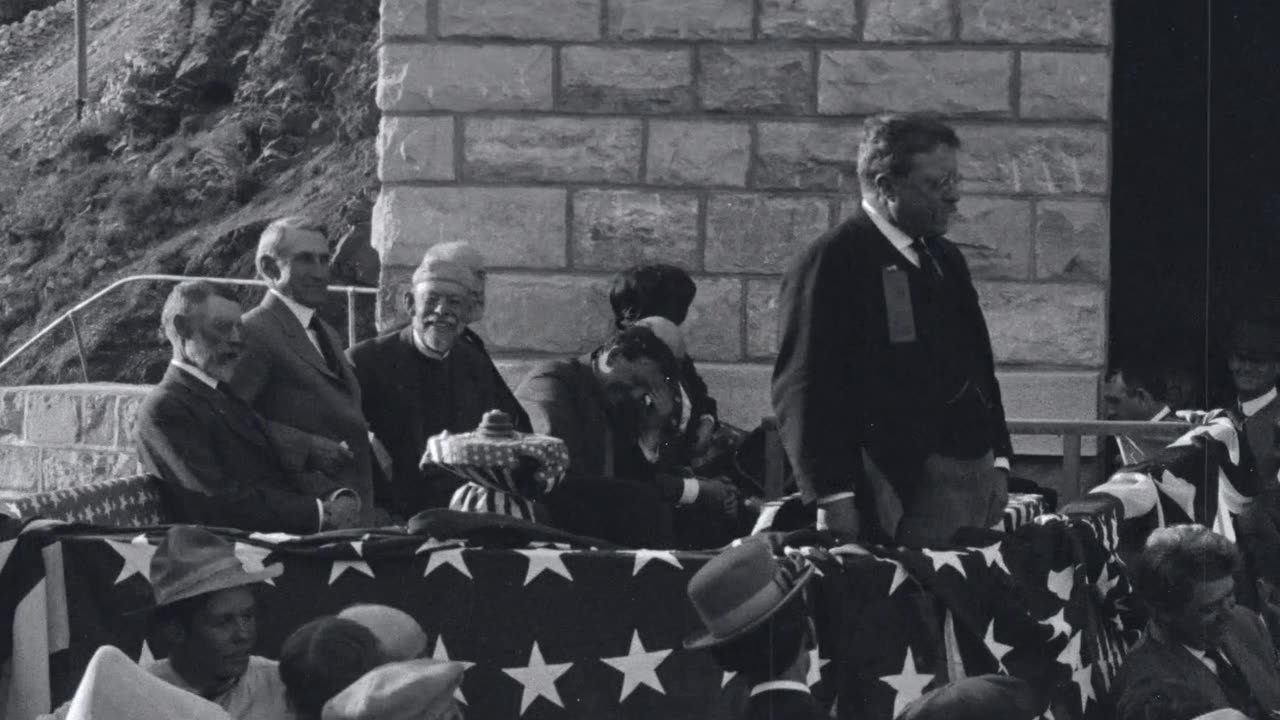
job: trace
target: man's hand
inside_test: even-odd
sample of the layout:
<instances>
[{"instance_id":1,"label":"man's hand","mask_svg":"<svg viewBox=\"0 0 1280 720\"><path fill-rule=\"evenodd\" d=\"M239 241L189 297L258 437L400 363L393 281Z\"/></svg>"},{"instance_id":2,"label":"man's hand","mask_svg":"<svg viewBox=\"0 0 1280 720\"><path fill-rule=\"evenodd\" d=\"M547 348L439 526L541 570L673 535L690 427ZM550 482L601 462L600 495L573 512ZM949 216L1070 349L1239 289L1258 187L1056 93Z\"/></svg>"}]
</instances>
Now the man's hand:
<instances>
[{"instance_id":1,"label":"man's hand","mask_svg":"<svg viewBox=\"0 0 1280 720\"><path fill-rule=\"evenodd\" d=\"M326 517L323 530L340 529L348 529L359 527L361 504L359 499L349 494L341 494L323 503Z\"/></svg>"},{"instance_id":2,"label":"man's hand","mask_svg":"<svg viewBox=\"0 0 1280 720\"><path fill-rule=\"evenodd\" d=\"M840 542L856 542L860 531L860 524L858 514L853 497L847 497L819 505L817 512L817 530L822 531L828 531Z\"/></svg>"},{"instance_id":3,"label":"man's hand","mask_svg":"<svg viewBox=\"0 0 1280 720\"><path fill-rule=\"evenodd\" d=\"M317 471L330 476L337 474L342 468L354 460L354 455L348 447L346 442L337 443L325 438L317 438L310 449L306 461L305 469Z\"/></svg>"},{"instance_id":4,"label":"man's hand","mask_svg":"<svg viewBox=\"0 0 1280 720\"><path fill-rule=\"evenodd\" d=\"M697 503L702 506L718 511L729 517L736 517L739 511L740 501L739 493L736 487L726 480L718 479L698 479L699 489Z\"/></svg>"}]
</instances>

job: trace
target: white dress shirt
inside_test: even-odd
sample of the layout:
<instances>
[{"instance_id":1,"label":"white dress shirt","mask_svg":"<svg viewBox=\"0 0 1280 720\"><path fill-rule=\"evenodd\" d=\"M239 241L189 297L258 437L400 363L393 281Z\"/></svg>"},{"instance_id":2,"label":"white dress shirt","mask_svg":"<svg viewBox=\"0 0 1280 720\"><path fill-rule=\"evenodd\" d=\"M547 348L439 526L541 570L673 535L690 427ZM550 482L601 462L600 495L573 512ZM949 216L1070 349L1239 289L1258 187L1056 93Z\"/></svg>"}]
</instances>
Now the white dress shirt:
<instances>
[{"instance_id":1,"label":"white dress shirt","mask_svg":"<svg viewBox=\"0 0 1280 720\"><path fill-rule=\"evenodd\" d=\"M1241 402L1241 409L1245 417L1252 417L1277 398L1277 388L1273 388L1263 395L1251 400Z\"/></svg>"},{"instance_id":2,"label":"white dress shirt","mask_svg":"<svg viewBox=\"0 0 1280 720\"><path fill-rule=\"evenodd\" d=\"M752 687L749 695L753 697L761 693L778 690L791 690L811 694L811 690L805 683L792 680L775 680L758 684Z\"/></svg>"},{"instance_id":3,"label":"white dress shirt","mask_svg":"<svg viewBox=\"0 0 1280 720\"><path fill-rule=\"evenodd\" d=\"M275 290L271 288L270 292L280 299L298 320L306 332L308 338L323 359L324 353L315 332L311 327L311 323L316 311L297 302Z\"/></svg>"}]
</instances>

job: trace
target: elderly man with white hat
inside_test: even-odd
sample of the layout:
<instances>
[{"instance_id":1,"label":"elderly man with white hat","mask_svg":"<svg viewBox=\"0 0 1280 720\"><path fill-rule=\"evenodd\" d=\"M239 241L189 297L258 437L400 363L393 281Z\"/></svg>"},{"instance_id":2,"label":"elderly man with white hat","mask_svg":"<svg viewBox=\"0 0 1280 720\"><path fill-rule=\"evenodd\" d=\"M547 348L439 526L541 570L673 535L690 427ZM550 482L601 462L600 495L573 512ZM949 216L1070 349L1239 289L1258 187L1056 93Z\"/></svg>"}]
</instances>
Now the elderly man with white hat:
<instances>
[{"instance_id":1,"label":"elderly man with white hat","mask_svg":"<svg viewBox=\"0 0 1280 720\"><path fill-rule=\"evenodd\" d=\"M152 618L166 636L171 648L170 656L142 669L173 687L211 701L236 720L275 720L290 717L277 662L251 654L257 638L255 586L280 575L284 568L277 564L255 572L247 571L235 553L233 545L209 531L193 526L180 525L171 527L152 558L150 571L155 602ZM85 691L100 702L116 702L121 696L114 691ZM76 708L74 701L58 709L51 717L63 720ZM86 682L102 684L102 669L86 674ZM83 717L149 717L144 714L123 713L114 715L88 715ZM111 667L118 665L118 658L101 658ZM175 714L171 717L199 717Z\"/></svg>"},{"instance_id":2,"label":"elderly man with white hat","mask_svg":"<svg viewBox=\"0 0 1280 720\"><path fill-rule=\"evenodd\" d=\"M428 255L415 271L403 300L412 312L410 325L357 344L347 352L363 390L362 403L373 433L390 456L392 512L407 517L429 507L446 507L460 482L441 473L426 474L418 467L429 438L446 430L456 433L474 431L486 411L502 410L514 419L518 430L529 431L528 417L489 358L475 343L459 342L476 309L476 274L467 264Z\"/></svg>"}]
</instances>

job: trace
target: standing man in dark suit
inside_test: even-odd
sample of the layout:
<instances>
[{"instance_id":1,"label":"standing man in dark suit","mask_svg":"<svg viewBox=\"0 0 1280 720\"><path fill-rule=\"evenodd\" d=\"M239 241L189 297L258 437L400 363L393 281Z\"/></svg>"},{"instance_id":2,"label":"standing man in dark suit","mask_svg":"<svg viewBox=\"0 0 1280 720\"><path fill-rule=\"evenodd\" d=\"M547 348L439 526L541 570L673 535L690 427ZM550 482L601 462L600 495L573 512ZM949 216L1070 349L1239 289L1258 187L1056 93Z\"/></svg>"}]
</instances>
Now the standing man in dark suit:
<instances>
[{"instance_id":1,"label":"standing man in dark suit","mask_svg":"<svg viewBox=\"0 0 1280 720\"><path fill-rule=\"evenodd\" d=\"M325 299L329 283L330 257L328 242L320 228L301 217L287 217L272 222L261 235L256 252L256 268L270 288L259 306L244 315L245 352L230 381L234 390L257 411L275 425L301 430L328 440L325 467L346 487L353 488L361 498L363 523L372 523L375 500L372 479L372 454L368 436L368 425L362 412L360 387L337 334L316 312Z\"/></svg>"},{"instance_id":2,"label":"standing man in dark suit","mask_svg":"<svg viewBox=\"0 0 1280 720\"><path fill-rule=\"evenodd\" d=\"M816 570L802 559L777 561L765 541L750 538L710 559L691 579L686 591L705 628L686 639L684 645L688 650L708 649L723 670L740 674L751 685L744 720L824 720L830 716L805 683L810 667L810 648L814 647L815 631L802 591Z\"/></svg>"},{"instance_id":3,"label":"standing man in dark suit","mask_svg":"<svg viewBox=\"0 0 1280 720\"><path fill-rule=\"evenodd\" d=\"M1280 398L1277 393L1277 382L1280 377L1280 320L1268 318L1239 319L1232 325L1229 367L1237 397L1235 412L1243 427L1244 440L1261 490L1277 489L1277 474L1280 469L1280 449L1278 445L1277 425L1280 421Z\"/></svg>"},{"instance_id":4,"label":"standing man in dark suit","mask_svg":"<svg viewBox=\"0 0 1280 720\"><path fill-rule=\"evenodd\" d=\"M1254 719L1280 717L1280 660L1258 615L1237 604L1234 577L1240 563L1239 551L1231 541L1201 525L1180 525L1156 530L1150 535L1137 561L1130 568L1130 577L1136 595L1152 617L1142 638L1126 657L1117 686L1119 717L1134 717L1133 710L1154 701L1161 680L1176 679L1195 698L1213 708L1233 708Z\"/></svg>"},{"instance_id":5,"label":"standing man in dark suit","mask_svg":"<svg viewBox=\"0 0 1280 720\"><path fill-rule=\"evenodd\" d=\"M988 331L965 259L956 246L943 237L958 202L957 136L949 126L921 116L887 115L867 120L857 162L863 200L854 215L808 246L784 276L780 296L780 346L773 376L773 404L783 443L806 502L817 503L818 525L844 536L887 542L893 539L912 546L946 543L959 526L989 526L1000 520L1007 498L1008 459L1011 451Z\"/></svg>"},{"instance_id":6,"label":"standing man in dark suit","mask_svg":"<svg viewBox=\"0 0 1280 720\"><path fill-rule=\"evenodd\" d=\"M163 330L173 348L172 362L160 384L149 394L140 409L133 440L146 471L163 481L177 521L258 531L282 531L302 534L357 524L359 504L354 492L312 471L321 463L311 451L316 441L297 431L285 442L269 434L266 422L229 390L226 383L243 350L239 303L219 295L210 283L192 280L175 286L162 311Z\"/></svg>"}]
</instances>

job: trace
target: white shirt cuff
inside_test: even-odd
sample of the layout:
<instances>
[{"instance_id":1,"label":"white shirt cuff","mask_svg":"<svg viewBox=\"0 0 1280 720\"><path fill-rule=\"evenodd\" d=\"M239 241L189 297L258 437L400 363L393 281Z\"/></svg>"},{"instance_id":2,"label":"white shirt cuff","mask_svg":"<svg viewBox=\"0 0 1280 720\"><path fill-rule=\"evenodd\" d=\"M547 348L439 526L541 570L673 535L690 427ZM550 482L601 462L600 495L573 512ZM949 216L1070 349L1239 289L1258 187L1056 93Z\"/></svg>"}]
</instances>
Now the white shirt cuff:
<instances>
[{"instance_id":1,"label":"white shirt cuff","mask_svg":"<svg viewBox=\"0 0 1280 720\"><path fill-rule=\"evenodd\" d=\"M325 514L324 507L324 502L318 498L316 499L318 514L317 532L322 532L324 529L324 518Z\"/></svg>"},{"instance_id":2,"label":"white shirt cuff","mask_svg":"<svg viewBox=\"0 0 1280 720\"><path fill-rule=\"evenodd\" d=\"M1005 457L997 457L994 461L994 467L1003 470L1007 472L1011 470L1010 460Z\"/></svg>"},{"instance_id":3,"label":"white shirt cuff","mask_svg":"<svg viewBox=\"0 0 1280 720\"><path fill-rule=\"evenodd\" d=\"M818 498L817 503L820 507L821 506L842 500L854 498L856 494L852 491L844 491L831 494Z\"/></svg>"},{"instance_id":4,"label":"white shirt cuff","mask_svg":"<svg viewBox=\"0 0 1280 720\"><path fill-rule=\"evenodd\" d=\"M683 490L678 503L681 507L693 504L697 499L700 489L698 480L691 478L685 478L683 481Z\"/></svg>"}]
</instances>

